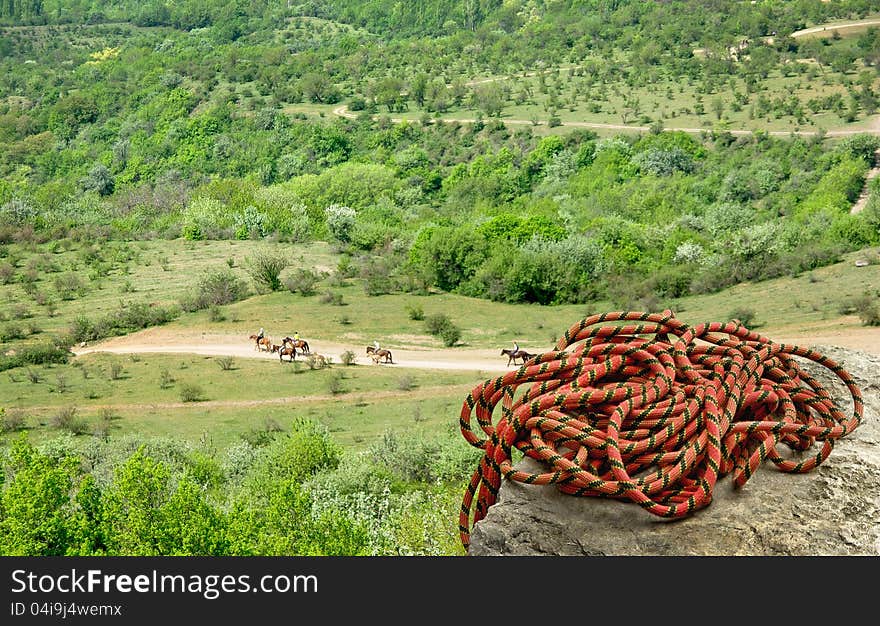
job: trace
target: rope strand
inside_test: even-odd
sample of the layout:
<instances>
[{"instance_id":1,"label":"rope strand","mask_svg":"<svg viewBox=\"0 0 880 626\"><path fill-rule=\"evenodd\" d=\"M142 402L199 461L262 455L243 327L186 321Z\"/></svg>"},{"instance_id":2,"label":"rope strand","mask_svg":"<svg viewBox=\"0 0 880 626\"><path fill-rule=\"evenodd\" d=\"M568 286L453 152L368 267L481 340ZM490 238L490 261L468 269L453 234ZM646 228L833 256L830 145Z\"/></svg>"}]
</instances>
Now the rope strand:
<instances>
[{"instance_id":1,"label":"rope strand","mask_svg":"<svg viewBox=\"0 0 880 626\"><path fill-rule=\"evenodd\" d=\"M515 370L476 386L462 403L460 429L467 443L484 451L463 498L459 521L460 539L467 550L472 526L484 517L497 498L502 478L535 485L555 484L564 494L613 498L633 502L655 515L670 518L685 517L709 505L717 479L732 472L734 485L741 488L767 458L783 472L809 472L829 456L835 440L853 431L862 421L863 404L860 390L843 367L813 350L774 342L744 327L739 321L686 325L667 310L662 313L614 312L586 317L568 329L552 351L537 355ZM852 398L852 415L846 416L822 385L799 366L794 356L806 358L832 371L846 386ZM527 473L514 468L511 454L514 447L546 466L543 473ZM780 443L797 452L809 452L819 441L823 445L814 455L795 461L779 452ZM500 419L494 425L492 416L500 403ZM481 432L472 426L473 415Z\"/></svg>"}]
</instances>

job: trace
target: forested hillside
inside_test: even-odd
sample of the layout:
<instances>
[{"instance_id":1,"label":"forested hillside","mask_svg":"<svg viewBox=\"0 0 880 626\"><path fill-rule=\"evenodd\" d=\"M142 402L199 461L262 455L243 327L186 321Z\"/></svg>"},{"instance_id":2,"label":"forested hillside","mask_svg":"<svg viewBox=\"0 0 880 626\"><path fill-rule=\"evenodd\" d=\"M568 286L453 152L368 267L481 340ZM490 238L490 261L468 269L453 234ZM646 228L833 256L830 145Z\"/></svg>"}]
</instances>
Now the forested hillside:
<instances>
[{"instance_id":1,"label":"forested hillside","mask_svg":"<svg viewBox=\"0 0 880 626\"><path fill-rule=\"evenodd\" d=\"M854 36L794 39L789 34L814 23L870 16L872 2L573 2L442 0L431 2L86 2L2 2L0 101L0 195L4 242L86 227L112 237L333 239L358 261L373 293L434 288L513 302L577 302L598 298L627 275L628 291L614 290L622 304L712 290L737 282L799 271L835 260L840 252L880 242L876 201L858 215L849 214L878 146L869 126L878 106L879 30L869 27ZM651 129L617 134L575 126L590 121ZM688 126L706 129L701 133L668 130ZM842 139L827 131L854 129Z\"/></svg>"}]
</instances>

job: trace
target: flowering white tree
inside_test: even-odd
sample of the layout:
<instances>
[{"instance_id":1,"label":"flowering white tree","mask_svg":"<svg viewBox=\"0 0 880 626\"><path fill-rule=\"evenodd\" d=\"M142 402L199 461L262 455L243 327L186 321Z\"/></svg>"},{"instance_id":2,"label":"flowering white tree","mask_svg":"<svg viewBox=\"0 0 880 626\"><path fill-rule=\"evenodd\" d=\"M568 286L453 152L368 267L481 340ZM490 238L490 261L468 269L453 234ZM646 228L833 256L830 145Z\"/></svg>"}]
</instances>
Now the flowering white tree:
<instances>
[{"instance_id":1,"label":"flowering white tree","mask_svg":"<svg viewBox=\"0 0 880 626\"><path fill-rule=\"evenodd\" d=\"M337 204L332 204L325 209L326 224L331 235L338 240L346 243L350 241L351 232L355 224L356 213L355 210L349 207Z\"/></svg>"}]
</instances>

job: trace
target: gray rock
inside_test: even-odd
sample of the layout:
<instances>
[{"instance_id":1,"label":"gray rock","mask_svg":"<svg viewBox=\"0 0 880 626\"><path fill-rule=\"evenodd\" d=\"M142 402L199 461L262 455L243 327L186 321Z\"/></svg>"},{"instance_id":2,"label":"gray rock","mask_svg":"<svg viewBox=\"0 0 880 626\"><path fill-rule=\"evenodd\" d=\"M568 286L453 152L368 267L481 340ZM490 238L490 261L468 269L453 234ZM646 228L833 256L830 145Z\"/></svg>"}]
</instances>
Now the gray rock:
<instances>
[{"instance_id":1,"label":"gray rock","mask_svg":"<svg viewBox=\"0 0 880 626\"><path fill-rule=\"evenodd\" d=\"M651 514L632 503L596 497L576 497L559 492L554 486L526 485L504 479L498 500L471 532L470 556L590 555L605 556L709 556L756 555L781 556L880 555L880 359L866 353L829 346L815 346L818 351L841 364L857 382L866 402L862 425L838 441L829 457L813 471L798 475L781 472L770 462L763 464L742 489L735 489L729 475L717 481L711 505L682 520L666 520ZM804 367L822 382L844 411L850 411L852 402L844 385L827 369L806 361ZM526 458L517 467L528 472L543 471L541 464Z\"/></svg>"}]
</instances>

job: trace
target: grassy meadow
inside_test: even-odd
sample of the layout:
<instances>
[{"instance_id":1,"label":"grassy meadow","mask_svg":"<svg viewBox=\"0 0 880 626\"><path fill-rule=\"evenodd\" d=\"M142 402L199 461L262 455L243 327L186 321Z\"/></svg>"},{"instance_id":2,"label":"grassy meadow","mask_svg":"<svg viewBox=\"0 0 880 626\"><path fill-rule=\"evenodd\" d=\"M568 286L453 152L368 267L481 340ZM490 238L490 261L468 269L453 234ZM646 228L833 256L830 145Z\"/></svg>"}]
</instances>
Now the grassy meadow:
<instances>
[{"instance_id":1,"label":"grassy meadow","mask_svg":"<svg viewBox=\"0 0 880 626\"><path fill-rule=\"evenodd\" d=\"M245 345L247 335L263 325L270 337L298 332L318 350L322 341L358 346L378 338L390 349L440 349L443 343L410 314L417 308L426 316L445 313L463 332L454 350L495 349L516 340L534 350L549 350L568 327L586 315L619 309L608 302L553 306L499 303L447 293L367 296L360 278L339 279L334 272L339 259L327 243L303 245L247 241L179 241L113 242L103 245L56 243L8 246L6 258L16 260L18 273L41 268L31 295L15 280L0 286L4 337L14 328L38 330L23 339L36 342L63 331L76 315L103 316L125 299L174 305L204 272L227 267L247 281L247 259L260 250L285 251L291 262L284 275L301 267L325 273L312 296L284 291L252 296L212 311L185 312L157 330L159 338L240 337ZM209 439L219 447L284 428L295 417L312 417L326 425L336 440L351 450L362 450L391 430L402 432L439 432L455 427L463 398L483 377L480 372L436 371L336 363L314 370L304 361L280 364L276 360L175 354L124 354L93 353L74 358L69 363L16 367L0 373L0 395L7 410L4 441L25 429L36 439L50 438L65 430L80 436L172 436L194 442ZM808 337L810 332L860 328L860 321L847 304L865 293L875 294L880 282L880 249L849 253L842 262L795 276L739 285L717 293L654 303L658 310L669 306L684 322L722 321L746 311L752 315L751 326L771 338L778 333ZM53 285L57 276L78 276L83 288L66 300ZM94 266L103 262L107 271L95 274ZM855 267L857 258L872 262L868 266ZM51 304L35 301L43 293Z\"/></svg>"}]
</instances>

